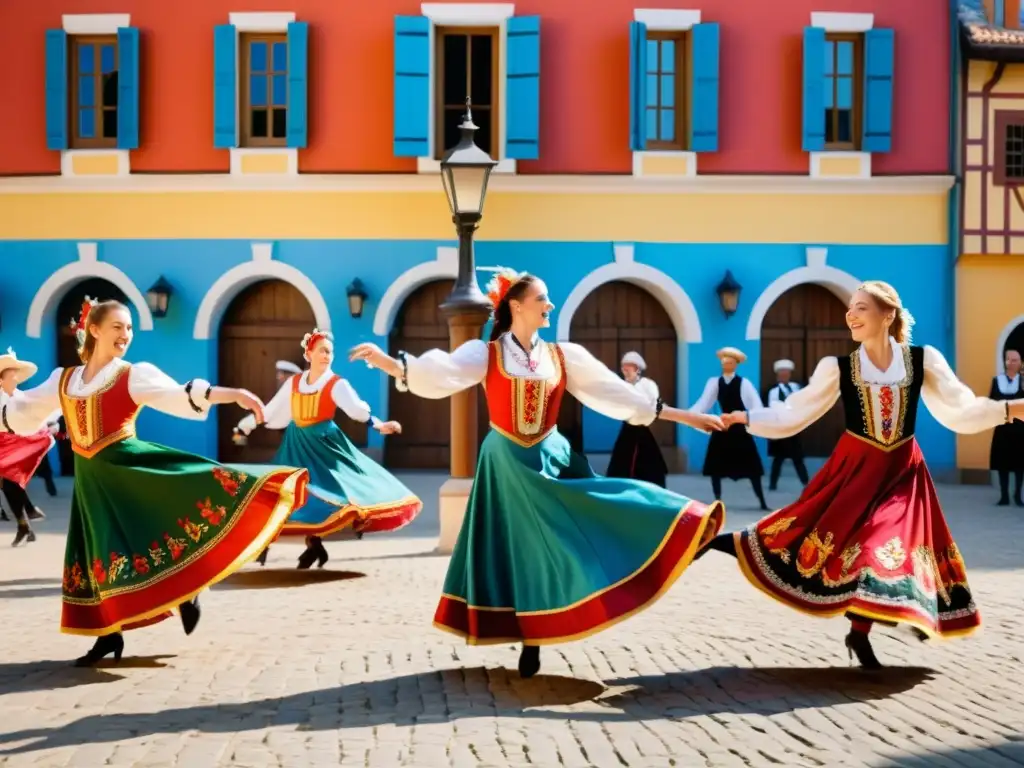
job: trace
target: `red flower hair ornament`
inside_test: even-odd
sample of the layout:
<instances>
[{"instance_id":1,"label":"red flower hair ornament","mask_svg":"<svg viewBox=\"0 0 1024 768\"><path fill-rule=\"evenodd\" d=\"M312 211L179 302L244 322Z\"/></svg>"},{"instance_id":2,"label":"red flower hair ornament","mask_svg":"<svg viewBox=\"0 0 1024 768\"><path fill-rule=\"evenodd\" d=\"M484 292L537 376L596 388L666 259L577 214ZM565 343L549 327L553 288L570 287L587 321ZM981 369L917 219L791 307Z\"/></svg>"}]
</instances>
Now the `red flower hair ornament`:
<instances>
[{"instance_id":1,"label":"red flower hair ornament","mask_svg":"<svg viewBox=\"0 0 1024 768\"><path fill-rule=\"evenodd\" d=\"M486 293L492 304L494 313L512 287L529 273L523 272L518 272L510 268L497 266L489 268L481 267L477 269L481 271L492 272L495 276L487 283Z\"/></svg>"},{"instance_id":2,"label":"red flower hair ornament","mask_svg":"<svg viewBox=\"0 0 1024 768\"><path fill-rule=\"evenodd\" d=\"M308 361L308 355L309 355L321 340L327 340L333 342L333 335L328 331L323 331L315 328L310 332L305 334L301 342L301 345L304 351L304 355Z\"/></svg>"},{"instance_id":3,"label":"red flower hair ornament","mask_svg":"<svg viewBox=\"0 0 1024 768\"><path fill-rule=\"evenodd\" d=\"M93 307L99 303L96 299L85 296L80 310L80 314L76 321L75 317L71 319L69 326L75 334L78 345L84 344L86 338L88 317Z\"/></svg>"}]
</instances>

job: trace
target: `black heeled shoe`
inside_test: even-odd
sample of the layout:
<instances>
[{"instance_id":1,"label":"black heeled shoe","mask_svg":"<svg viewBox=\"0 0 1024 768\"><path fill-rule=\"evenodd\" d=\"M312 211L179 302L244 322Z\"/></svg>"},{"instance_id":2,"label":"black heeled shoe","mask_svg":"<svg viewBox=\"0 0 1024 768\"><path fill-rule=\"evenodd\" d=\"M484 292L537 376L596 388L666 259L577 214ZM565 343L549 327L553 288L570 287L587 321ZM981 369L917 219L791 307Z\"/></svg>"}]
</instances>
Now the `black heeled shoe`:
<instances>
[{"instance_id":1,"label":"black heeled shoe","mask_svg":"<svg viewBox=\"0 0 1024 768\"><path fill-rule=\"evenodd\" d=\"M92 667L107 655L113 654L115 662L120 662L124 647L124 641L121 632L98 637L92 649L85 655L77 659L74 663L74 667Z\"/></svg>"},{"instance_id":2,"label":"black heeled shoe","mask_svg":"<svg viewBox=\"0 0 1024 768\"><path fill-rule=\"evenodd\" d=\"M190 635L195 629L198 624L201 617L201 613L198 595L190 601L179 604L179 612L181 621L186 635Z\"/></svg>"},{"instance_id":3,"label":"black heeled shoe","mask_svg":"<svg viewBox=\"0 0 1024 768\"><path fill-rule=\"evenodd\" d=\"M857 632L851 630L845 639L845 644L851 660L855 654L861 667L866 670L881 670L883 666L876 657L867 634L863 632Z\"/></svg>"},{"instance_id":4,"label":"black heeled shoe","mask_svg":"<svg viewBox=\"0 0 1024 768\"><path fill-rule=\"evenodd\" d=\"M518 664L518 670L521 677L525 679L533 677L539 670L541 666L539 653L541 647L534 645L527 645L523 644Z\"/></svg>"},{"instance_id":5,"label":"black heeled shoe","mask_svg":"<svg viewBox=\"0 0 1024 768\"><path fill-rule=\"evenodd\" d=\"M328 560L329 559L329 555L320 537L313 537L313 548L317 561L317 567L322 569Z\"/></svg>"},{"instance_id":6,"label":"black heeled shoe","mask_svg":"<svg viewBox=\"0 0 1024 768\"><path fill-rule=\"evenodd\" d=\"M261 566L265 566L269 550L269 547L266 547L261 553L256 560Z\"/></svg>"},{"instance_id":7,"label":"black heeled shoe","mask_svg":"<svg viewBox=\"0 0 1024 768\"><path fill-rule=\"evenodd\" d=\"M28 543L36 541L36 536L33 530L27 526L19 526L15 538L12 544L12 547L16 547L24 540Z\"/></svg>"},{"instance_id":8,"label":"black heeled shoe","mask_svg":"<svg viewBox=\"0 0 1024 768\"><path fill-rule=\"evenodd\" d=\"M307 547L299 557L297 567L299 569L309 569L317 559L317 552L313 544L312 537L307 537L306 540Z\"/></svg>"}]
</instances>

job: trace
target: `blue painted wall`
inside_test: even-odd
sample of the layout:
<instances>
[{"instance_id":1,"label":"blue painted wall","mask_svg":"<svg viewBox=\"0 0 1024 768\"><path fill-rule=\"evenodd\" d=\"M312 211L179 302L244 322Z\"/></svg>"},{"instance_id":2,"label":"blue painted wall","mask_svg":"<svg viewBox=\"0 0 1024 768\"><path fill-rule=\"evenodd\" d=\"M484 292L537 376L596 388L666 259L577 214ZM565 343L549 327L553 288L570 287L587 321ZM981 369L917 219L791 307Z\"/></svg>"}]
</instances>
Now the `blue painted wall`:
<instances>
[{"instance_id":1,"label":"blue painted wall","mask_svg":"<svg viewBox=\"0 0 1024 768\"><path fill-rule=\"evenodd\" d=\"M700 318L704 340L686 350L681 382L686 407L698 397L707 379L720 371L713 351L724 345L738 345L750 358L740 371L757 381L760 364L759 343L745 341L746 320L757 297L781 274L806 265L806 245L639 244L635 247L635 260L666 272L691 297ZM168 317L155 320L154 332L137 332L130 357L154 363L180 381L196 376L216 380L217 340L199 341L192 339L194 319L205 293L224 272L251 259L251 241L112 241L99 243L99 259L123 270L143 292L162 274L175 289ZM377 302L392 282L409 267L436 259L436 247L453 243L429 241L300 241L276 242L273 259L295 266L314 280L328 304L340 349L364 340L387 341L371 332ZM850 246L813 243L828 247L828 265L864 278L892 281L917 318L915 342L932 344L948 355L953 351L947 320L952 289L947 246ZM41 367L36 382L55 365L55 302L44 319L41 339L27 339L24 324L33 297L52 272L78 259L75 242L4 242L0 244L0 263L19 265L0 283L0 349L12 345L21 358L33 360ZM476 246L479 265L504 265L539 273L546 279L553 301L561 306L579 280L614 259L611 243L484 242ZM148 411L140 419L140 433L174 446L212 455L216 451L215 415L206 424L178 420ZM955 467L955 438L926 415L919 424L920 439L933 471ZM378 413L386 414L387 384L378 372L339 361L336 366ZM727 267L744 286L737 314L726 320L713 290ZM356 321L348 314L345 288L354 277L362 279L370 295L362 317ZM618 426L590 415L585 426L589 452L608 444ZM689 452L691 471L700 471L708 438L692 430L680 429L680 440ZM371 430L370 446L380 446L381 437ZM663 393L669 402L679 402L677 393Z\"/></svg>"}]
</instances>

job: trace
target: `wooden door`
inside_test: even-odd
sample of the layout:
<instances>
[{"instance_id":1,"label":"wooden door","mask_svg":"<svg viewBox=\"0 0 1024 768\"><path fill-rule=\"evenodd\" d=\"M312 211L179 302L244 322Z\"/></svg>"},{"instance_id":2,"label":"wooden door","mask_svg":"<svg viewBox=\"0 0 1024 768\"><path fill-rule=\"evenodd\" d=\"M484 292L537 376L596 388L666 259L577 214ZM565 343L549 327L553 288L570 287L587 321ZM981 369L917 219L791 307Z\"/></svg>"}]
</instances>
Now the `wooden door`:
<instances>
[{"instance_id":1,"label":"wooden door","mask_svg":"<svg viewBox=\"0 0 1024 768\"><path fill-rule=\"evenodd\" d=\"M589 294L573 317L570 330L570 339L586 348L613 371L619 372L622 355L634 350L643 357L648 366L646 375L656 383L666 404L676 405L678 339L674 325L660 302L642 288L626 282L608 282ZM583 415L586 450L602 453L610 451L621 425L580 407L573 398L563 404L560 429L570 431L578 427L573 422L573 414ZM651 427L662 448L676 446L676 425L659 420ZM666 461L674 453L666 452Z\"/></svg>"},{"instance_id":2,"label":"wooden door","mask_svg":"<svg viewBox=\"0 0 1024 768\"><path fill-rule=\"evenodd\" d=\"M776 381L773 365L777 359L790 359L796 364L792 379L805 386L821 357L849 355L855 347L845 321L846 305L826 288L815 284L803 284L794 287L779 297L769 310L762 325L761 338L761 386L763 398ZM801 433L802 443L806 455L810 457L824 457L830 454L845 428L842 407L838 402L824 417Z\"/></svg>"},{"instance_id":3,"label":"wooden door","mask_svg":"<svg viewBox=\"0 0 1024 768\"><path fill-rule=\"evenodd\" d=\"M305 369L305 362L302 356L301 338L315 326L314 314L305 298L294 286L277 279L257 283L245 289L231 302L221 322L218 338L218 384L230 387L245 387L268 403L278 389L275 366L277 360L288 360ZM231 442L232 430L245 413L235 406L217 407L218 431L218 457L223 462L263 463L271 460L280 443L282 431L259 428L253 431L246 446L240 447Z\"/></svg>"},{"instance_id":4,"label":"wooden door","mask_svg":"<svg viewBox=\"0 0 1024 768\"><path fill-rule=\"evenodd\" d=\"M55 319L57 330L56 339L57 343L56 358L58 367L75 367L82 364L78 354L78 340L71 326L72 320L77 324L80 315L82 304L86 296L100 301L113 300L119 301L131 308L126 296L116 285L102 278L89 278L69 288L60 302L56 311ZM74 476L74 455L69 441L62 440L57 443L58 456L60 461L60 475L65 476ZM63 417L59 420L61 432L67 432Z\"/></svg>"}]
</instances>

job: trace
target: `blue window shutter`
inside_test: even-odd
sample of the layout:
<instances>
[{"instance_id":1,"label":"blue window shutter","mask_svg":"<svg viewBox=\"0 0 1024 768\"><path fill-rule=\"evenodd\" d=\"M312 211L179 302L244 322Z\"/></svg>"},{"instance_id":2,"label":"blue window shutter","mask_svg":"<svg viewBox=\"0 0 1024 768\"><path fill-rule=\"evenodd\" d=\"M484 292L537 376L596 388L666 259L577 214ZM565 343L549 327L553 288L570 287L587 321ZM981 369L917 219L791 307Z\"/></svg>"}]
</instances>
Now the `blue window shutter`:
<instances>
[{"instance_id":1,"label":"blue window shutter","mask_svg":"<svg viewBox=\"0 0 1024 768\"><path fill-rule=\"evenodd\" d=\"M288 61L288 80L286 124L287 147L304 148L307 144L307 100L308 24L303 22L293 22L288 24L287 33Z\"/></svg>"},{"instance_id":2,"label":"blue window shutter","mask_svg":"<svg viewBox=\"0 0 1024 768\"><path fill-rule=\"evenodd\" d=\"M395 16L394 84L394 155L408 157L426 157L430 155L429 137L430 133L430 19L422 16Z\"/></svg>"},{"instance_id":3,"label":"blue window shutter","mask_svg":"<svg viewBox=\"0 0 1024 768\"><path fill-rule=\"evenodd\" d=\"M815 27L805 27L803 39L803 103L802 126L802 149L807 152L823 151L825 147L825 134L826 120L824 108L825 70L825 29Z\"/></svg>"},{"instance_id":4,"label":"blue window shutter","mask_svg":"<svg viewBox=\"0 0 1024 768\"><path fill-rule=\"evenodd\" d=\"M718 150L719 119L719 74L720 30L718 23L704 23L692 26L691 37L690 129L689 150L696 152L714 152Z\"/></svg>"},{"instance_id":5,"label":"blue window shutter","mask_svg":"<svg viewBox=\"0 0 1024 768\"><path fill-rule=\"evenodd\" d=\"M139 65L140 49L138 28L124 27L117 30L118 48L118 97L117 120L117 145L119 149L137 149L139 145L139 122L140 100Z\"/></svg>"},{"instance_id":6,"label":"blue window shutter","mask_svg":"<svg viewBox=\"0 0 1024 768\"><path fill-rule=\"evenodd\" d=\"M506 121L505 157L513 159L536 160L539 155L540 65L540 17L536 16L510 17L507 22Z\"/></svg>"},{"instance_id":7,"label":"blue window shutter","mask_svg":"<svg viewBox=\"0 0 1024 768\"><path fill-rule=\"evenodd\" d=\"M46 112L46 140L48 149L63 150L68 148L68 98L67 85L68 73L67 50L67 36L63 30L47 30L45 46L46 64L45 72Z\"/></svg>"},{"instance_id":8,"label":"blue window shutter","mask_svg":"<svg viewBox=\"0 0 1024 768\"><path fill-rule=\"evenodd\" d=\"M237 124L238 110L236 93L237 59L236 28L232 25L217 25L214 30L214 146L218 148L233 148L237 146Z\"/></svg>"},{"instance_id":9,"label":"blue window shutter","mask_svg":"<svg viewBox=\"0 0 1024 768\"><path fill-rule=\"evenodd\" d=\"M891 148L893 99L894 49L894 29L878 28L865 32L863 125L862 150L866 152L889 152Z\"/></svg>"},{"instance_id":10,"label":"blue window shutter","mask_svg":"<svg viewBox=\"0 0 1024 768\"><path fill-rule=\"evenodd\" d=\"M641 151L646 148L646 110L647 96L646 92L647 72L647 28L645 23L633 21L630 25L630 150Z\"/></svg>"}]
</instances>

